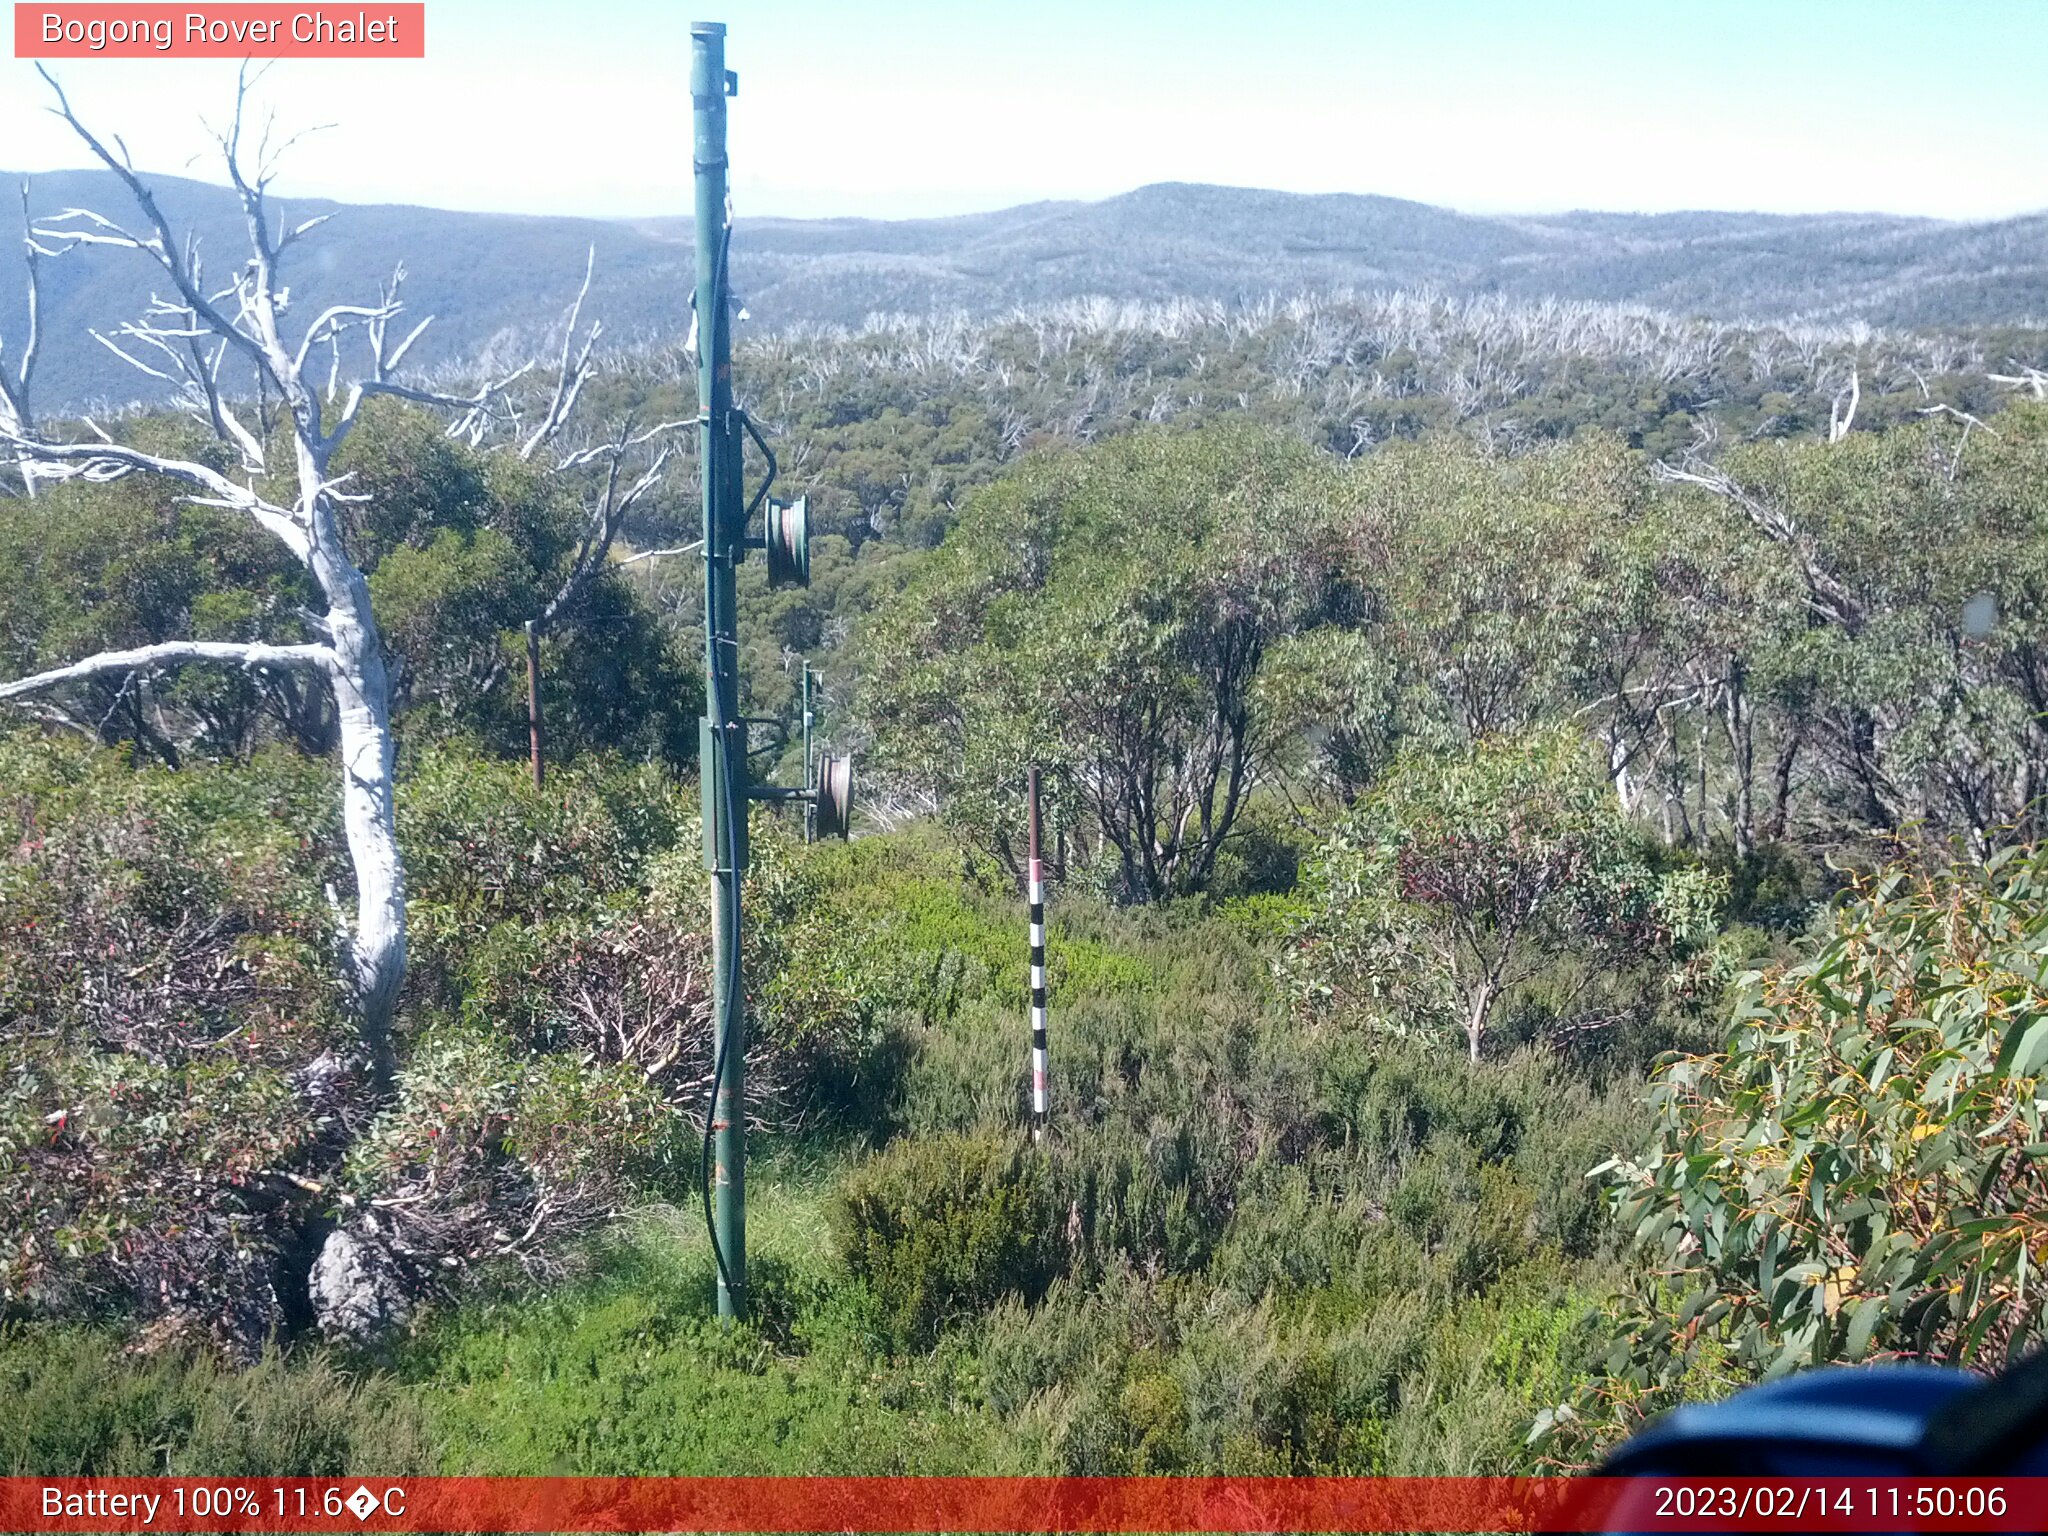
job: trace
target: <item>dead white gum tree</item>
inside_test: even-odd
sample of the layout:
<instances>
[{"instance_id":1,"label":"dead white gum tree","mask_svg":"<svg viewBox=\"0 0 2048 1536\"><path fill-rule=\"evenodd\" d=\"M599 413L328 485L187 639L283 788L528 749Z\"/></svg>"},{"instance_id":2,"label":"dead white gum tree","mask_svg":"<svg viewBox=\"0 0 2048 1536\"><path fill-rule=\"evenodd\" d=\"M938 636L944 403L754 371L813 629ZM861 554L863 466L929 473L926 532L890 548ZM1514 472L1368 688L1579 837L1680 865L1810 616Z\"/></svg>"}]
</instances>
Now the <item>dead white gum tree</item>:
<instances>
[{"instance_id":1,"label":"dead white gum tree","mask_svg":"<svg viewBox=\"0 0 2048 1536\"><path fill-rule=\"evenodd\" d=\"M513 388L531 362L465 393L408 385L397 374L430 320L400 328L402 266L370 303L329 305L292 340L283 325L289 296L280 276L281 260L326 217L286 224L267 195L279 157L289 146L264 129L253 149L244 142L250 76L238 80L232 122L216 139L247 230L247 258L224 278L206 273L196 241L179 239L118 138L113 151L79 119L56 79L44 70L59 115L128 191L140 220L126 225L92 210L74 209L31 222L27 230L30 330L0 389L0 461L12 460L32 495L37 481L108 481L142 473L181 483L190 502L244 513L301 561L325 599L325 613L302 615L314 639L298 644L176 641L96 655L0 686L0 701L21 699L96 675L137 673L201 662L313 674L329 689L337 717L345 834L354 875L355 913L342 915L346 978L359 1013L363 1052L375 1082L387 1088L394 1068L390 1026L407 961L404 871L396 839L390 678L366 579L344 546L341 510L362 500L331 467L370 396L390 395L450 412L449 436L534 459L564 435L591 367L598 325L574 348L590 270L567 317L558 375L537 425L521 420ZM161 284L143 316L93 338L169 391L233 451L232 470L140 450L87 421L64 431L41 428L28 406L37 351L37 262L88 246L137 252L160 268ZM623 517L663 478L683 422L667 422L643 431L626 426L589 435L546 465L579 485L587 524L568 573L535 621L544 630L564 622L604 562ZM273 445L288 434L291 465L275 466Z\"/></svg>"}]
</instances>

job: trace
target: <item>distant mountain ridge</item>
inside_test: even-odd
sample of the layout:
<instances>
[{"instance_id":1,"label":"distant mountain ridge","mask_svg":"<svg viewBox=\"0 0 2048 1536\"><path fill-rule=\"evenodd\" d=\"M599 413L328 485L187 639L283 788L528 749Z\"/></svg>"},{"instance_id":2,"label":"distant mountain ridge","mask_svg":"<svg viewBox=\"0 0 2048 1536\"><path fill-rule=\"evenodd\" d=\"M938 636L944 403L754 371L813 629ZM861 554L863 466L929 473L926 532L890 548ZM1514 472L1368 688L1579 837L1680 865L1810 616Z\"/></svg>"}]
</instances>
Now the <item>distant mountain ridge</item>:
<instances>
[{"instance_id":1,"label":"distant mountain ridge","mask_svg":"<svg viewBox=\"0 0 2048 1536\"><path fill-rule=\"evenodd\" d=\"M1723 319L1847 321L1942 328L2029 322L2048 315L2048 213L1973 224L1873 214L1776 215L1708 212L1485 217L1377 195L1314 195L1177 183L1152 185L1099 202L1045 202L953 218L906 220L741 218L734 239L735 280L756 325L859 324L876 313L966 312L975 316L1095 294L1117 300L1240 299L1316 290L1431 287L1447 293L1622 302ZM293 219L335 213L287 269L296 307L363 298L402 261L410 311L438 318L413 357L429 365L520 345L553 324L579 281L586 247L598 253L591 306L616 342L671 338L686 330L692 251L688 219L611 220L492 214L293 198L282 203ZM150 384L85 336L137 314L151 289L149 262L135 253L88 250L45 264L46 350L38 397L49 410L143 397ZM167 216L222 264L241 260L240 214L228 189L178 178L151 177ZM79 170L32 177L31 208L38 217L80 205L126 220L132 212L111 173ZM0 335L13 353L23 329L19 273L0 275Z\"/></svg>"}]
</instances>

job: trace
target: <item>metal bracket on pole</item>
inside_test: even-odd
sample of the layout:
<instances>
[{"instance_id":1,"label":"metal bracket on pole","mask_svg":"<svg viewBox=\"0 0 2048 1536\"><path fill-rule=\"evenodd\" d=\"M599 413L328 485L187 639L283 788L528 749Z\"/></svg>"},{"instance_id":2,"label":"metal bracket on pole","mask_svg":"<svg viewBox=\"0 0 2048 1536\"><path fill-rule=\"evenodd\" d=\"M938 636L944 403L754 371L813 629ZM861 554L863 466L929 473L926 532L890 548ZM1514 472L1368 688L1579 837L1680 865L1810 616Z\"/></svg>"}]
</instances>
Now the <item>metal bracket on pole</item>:
<instances>
[{"instance_id":1,"label":"metal bracket on pole","mask_svg":"<svg viewBox=\"0 0 2048 1536\"><path fill-rule=\"evenodd\" d=\"M747 505L744 515L744 521L750 524L754 514L767 497L778 475L777 461L771 447L747 414L743 411L735 411L740 425L755 444L767 461L767 468L761 483Z\"/></svg>"}]
</instances>

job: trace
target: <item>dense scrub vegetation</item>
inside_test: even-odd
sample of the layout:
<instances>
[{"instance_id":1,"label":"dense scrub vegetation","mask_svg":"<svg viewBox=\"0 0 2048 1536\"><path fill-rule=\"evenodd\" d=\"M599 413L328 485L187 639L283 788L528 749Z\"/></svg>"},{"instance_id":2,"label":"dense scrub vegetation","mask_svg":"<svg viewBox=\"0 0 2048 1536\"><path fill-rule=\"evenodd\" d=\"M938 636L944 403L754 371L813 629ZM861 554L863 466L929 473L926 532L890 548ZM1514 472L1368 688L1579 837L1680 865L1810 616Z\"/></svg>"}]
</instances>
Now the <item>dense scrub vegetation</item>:
<instances>
[{"instance_id":1,"label":"dense scrub vegetation","mask_svg":"<svg viewBox=\"0 0 2048 1536\"><path fill-rule=\"evenodd\" d=\"M808 594L771 593L745 568L750 707L787 716L796 655L828 660L830 729L872 764L870 816L851 845L808 847L761 815L748 894L757 1123L754 1320L720 1331L697 1207L709 1049L687 562L608 570L543 657L555 762L543 791L526 776L517 625L572 557L577 513L559 492L395 409L350 444L373 510L350 529L397 662L412 953L388 1087L360 1070L332 958L343 861L320 707L268 674L110 677L9 717L0 748L0 1374L26 1408L0 1428L6 1470L1467 1472L1581 1461L1656 1406L1806 1363L1883 1356L1999 1362L2043 1332L2024 1280L2046 1255L2033 1089L2045 1064L2039 799L2048 786L2048 411L1993 395L1970 346L1934 338L1821 337L1389 300L1268 312L1020 320L982 332L908 326L755 347L745 364L829 517ZM0 500L0 643L10 677L92 649L171 638L299 639L302 581L218 514L120 483ZM1026 1137L1021 772L1046 770L1053 888L1053 1133ZM312 1255L343 1219L357 1232L352 1338L322 1341L306 1304ZM662 412L674 385L651 366L592 382L602 405ZM679 532L679 484L633 530L648 543Z\"/></svg>"},{"instance_id":2,"label":"dense scrub vegetation","mask_svg":"<svg viewBox=\"0 0 2048 1536\"><path fill-rule=\"evenodd\" d=\"M400 1188L488 1204L488 1220L516 1230L544 1179L602 1173L653 1209L597 1247L558 1248L541 1296L519 1278L535 1255L443 1250L461 1263L384 1363L295 1344L287 1373L305 1399L303 1431L272 1430L260 1389L193 1350L218 1318L206 1275L184 1273L186 1315L170 1317L143 1279L168 1261L117 1242L58 1256L38 1289L10 1285L19 1319L0 1356L23 1375L92 1356L75 1389L9 1426L11 1466L183 1466L248 1421L242 1465L427 1465L508 1471L1127 1469L1509 1465L1534 1412L1565 1390L1606 1240L1598 1193L1581 1175L1611 1145L1638 1137L1643 1111L1531 1054L1470 1068L1429 1049L1392 1053L1354 1031L1305 1032L1269 1008L1257 905L1156 912L1075 901L1054 934L1061 1131L1042 1149L1020 1141L1017 921L1006 888L963 885L943 844L908 834L788 854L810 917L834 935L830 952L806 952L798 923L782 954L759 956L772 1040L777 998L802 994L801 1028L824 1032L813 998L847 976L862 1003L832 1035L835 1060L783 1096L808 1095L806 1129L771 1137L757 1185L757 1324L727 1335L708 1320L710 1261L693 1206L694 1157L661 1158L687 1128L643 1090L612 1102L532 1100L575 1090L518 1015L498 1008L486 1037L461 1024L511 957L525 867L575 845L591 855L561 901L572 912L645 908L663 855L626 842L580 784L554 806L473 761L424 769L406 822L426 870L452 842L472 873L434 904L481 913L460 949L441 950L414 1006L409 1053L448 1052L431 1082L449 1099L396 1105L370 1146L403 1149L402 1168L365 1167L357 1197ZM42 1198L10 1203L10 1256L41 1235L30 1213L80 1186L114 1130L149 1124L94 1105L52 1135L37 1098L10 1122L8 1170ZM217 1107L197 1100L172 1110L179 1129L155 1141L167 1185L198 1184L217 1208L176 1213L201 1225L237 1198L196 1129ZM23 1088L63 1071L112 1073L107 1045L62 1035L40 1048ZM109 791L175 796L209 772L134 771L98 760ZM113 1329L158 1316L147 1363L121 1366ZM240 1214L251 1250L287 1218L266 1203ZM304 1146L265 1153L267 1168L322 1173ZM730 1439L706 1438L697 1410L718 1402L733 1414ZM27 1324L49 1314L100 1319L90 1333ZM525 996L570 1002L577 984L527 985ZM463 817L453 837L444 785L459 774ZM510 1073L512 1088L485 1104L476 1091ZM497 1142L485 1148L474 1122L495 1113ZM804 1051L781 1049L784 1083ZM44 809L52 834L81 829Z\"/></svg>"},{"instance_id":3,"label":"dense scrub vegetation","mask_svg":"<svg viewBox=\"0 0 2048 1536\"><path fill-rule=\"evenodd\" d=\"M741 568L742 646L752 709L788 717L794 712L793 652L824 661L836 704L854 681L843 648L863 619L899 588L921 552L939 544L975 494L1021 457L1053 443L1095 443L1150 424L1188 432L1255 422L1353 460L1389 443L1462 436L1506 455L1599 428L1655 460L1721 444L1795 442L1830 433L1855 393L1858 436L1954 409L1988 420L2012 393L1987 377L2048 363L2041 332L2007 326L1965 333L1884 331L1864 325L1742 325L1597 304L1454 297L1418 291L1270 299L1253 303L1072 301L990 319L882 317L860 327L741 332L735 370L748 410L777 434L783 471L810 494L817 525L810 590L770 592L755 565ZM658 349L621 360L615 374L592 384L591 404L653 420L690 415L687 360ZM701 584L686 561L638 565L631 583L686 630L697 620ZM634 534L645 545L669 548L696 536L695 501L684 484L646 506Z\"/></svg>"}]
</instances>

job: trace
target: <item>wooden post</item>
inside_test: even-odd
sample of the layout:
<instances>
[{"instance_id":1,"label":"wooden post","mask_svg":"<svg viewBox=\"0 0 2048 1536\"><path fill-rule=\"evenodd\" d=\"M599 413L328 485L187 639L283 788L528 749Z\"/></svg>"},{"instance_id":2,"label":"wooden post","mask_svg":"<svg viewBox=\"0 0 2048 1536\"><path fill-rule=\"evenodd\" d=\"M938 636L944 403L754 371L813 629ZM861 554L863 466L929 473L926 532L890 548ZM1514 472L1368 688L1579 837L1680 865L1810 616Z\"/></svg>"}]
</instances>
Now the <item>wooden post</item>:
<instances>
[{"instance_id":1,"label":"wooden post","mask_svg":"<svg viewBox=\"0 0 2048 1536\"><path fill-rule=\"evenodd\" d=\"M1043 1139L1048 1115L1048 1052L1043 863L1040 844L1039 770L1032 764L1027 775L1028 822L1028 901L1029 905L1032 1137L1035 1142Z\"/></svg>"},{"instance_id":2,"label":"wooden post","mask_svg":"<svg viewBox=\"0 0 2048 1536\"><path fill-rule=\"evenodd\" d=\"M542 718L539 690L539 638L535 620L525 622L527 682L531 771L535 790L544 788L544 760Z\"/></svg>"}]
</instances>

